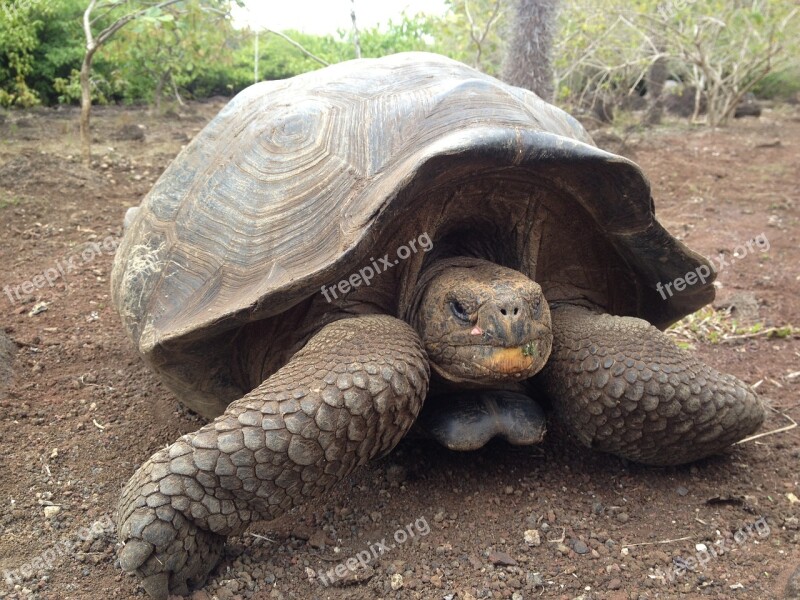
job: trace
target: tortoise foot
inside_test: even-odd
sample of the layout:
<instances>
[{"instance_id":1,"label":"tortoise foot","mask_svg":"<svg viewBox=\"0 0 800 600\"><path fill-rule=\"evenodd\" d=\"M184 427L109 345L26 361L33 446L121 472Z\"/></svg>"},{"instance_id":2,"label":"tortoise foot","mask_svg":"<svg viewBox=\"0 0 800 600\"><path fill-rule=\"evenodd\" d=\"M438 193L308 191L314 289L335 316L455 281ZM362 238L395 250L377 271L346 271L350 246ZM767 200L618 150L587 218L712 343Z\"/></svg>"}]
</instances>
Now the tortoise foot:
<instances>
[{"instance_id":1,"label":"tortoise foot","mask_svg":"<svg viewBox=\"0 0 800 600\"><path fill-rule=\"evenodd\" d=\"M662 332L641 319L600 314L578 307L560 307L553 311L554 344L550 360L537 381L551 399L560 417L578 438L587 446L641 463L655 465L673 465L687 463L719 452L758 429L764 418L764 408L751 388L731 375L720 373L678 347Z\"/></svg>"},{"instance_id":2,"label":"tortoise foot","mask_svg":"<svg viewBox=\"0 0 800 600\"><path fill-rule=\"evenodd\" d=\"M150 483L136 487L135 476L122 495L119 528L120 539L124 545L119 554L120 567L127 572L136 572L147 594L157 600L166 600L171 594L184 595L204 584L208 575L218 563L222 554L226 537L200 528L168 503L156 506L164 498ZM140 471L146 474L151 464L146 464Z\"/></svg>"},{"instance_id":3,"label":"tortoise foot","mask_svg":"<svg viewBox=\"0 0 800 600\"><path fill-rule=\"evenodd\" d=\"M417 334L405 323L387 316L367 316L337 321L321 329L292 360L251 392L232 403L217 419L154 454L133 476L121 495L117 523L121 542L120 565L124 570L137 573L150 597L166 600L169 594L186 595L192 587L201 586L220 558L226 536L241 534L252 521L273 519L295 506L324 494L357 467L391 450L409 429L421 407L428 385L428 366Z\"/></svg>"}]
</instances>

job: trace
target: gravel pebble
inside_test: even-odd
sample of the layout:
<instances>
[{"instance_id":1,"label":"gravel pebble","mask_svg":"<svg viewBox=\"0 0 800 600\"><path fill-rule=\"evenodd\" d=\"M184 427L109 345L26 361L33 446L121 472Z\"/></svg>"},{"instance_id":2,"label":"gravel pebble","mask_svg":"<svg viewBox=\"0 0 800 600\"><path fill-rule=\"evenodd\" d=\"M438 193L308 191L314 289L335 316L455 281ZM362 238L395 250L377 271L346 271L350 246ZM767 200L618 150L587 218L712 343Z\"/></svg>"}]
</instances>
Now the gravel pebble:
<instances>
[{"instance_id":1,"label":"gravel pebble","mask_svg":"<svg viewBox=\"0 0 800 600\"><path fill-rule=\"evenodd\" d=\"M488 554L488 559L491 563L495 565L508 566L513 566L517 565L517 561L508 554L508 553L500 551L493 551Z\"/></svg>"},{"instance_id":2,"label":"gravel pebble","mask_svg":"<svg viewBox=\"0 0 800 600\"><path fill-rule=\"evenodd\" d=\"M402 588L404 584L404 580L402 574L397 573L392 575L390 581L390 585L393 590L398 590Z\"/></svg>"},{"instance_id":3,"label":"gravel pebble","mask_svg":"<svg viewBox=\"0 0 800 600\"><path fill-rule=\"evenodd\" d=\"M44 514L46 518L50 519L58 515L61 511L61 506L44 506Z\"/></svg>"},{"instance_id":4,"label":"gravel pebble","mask_svg":"<svg viewBox=\"0 0 800 600\"><path fill-rule=\"evenodd\" d=\"M579 540L575 540L572 545L575 552L581 555L589 553L589 548L583 541Z\"/></svg>"},{"instance_id":5,"label":"gravel pebble","mask_svg":"<svg viewBox=\"0 0 800 600\"><path fill-rule=\"evenodd\" d=\"M541 546L541 537L539 531L534 529L524 531L524 542L530 546Z\"/></svg>"}]
</instances>

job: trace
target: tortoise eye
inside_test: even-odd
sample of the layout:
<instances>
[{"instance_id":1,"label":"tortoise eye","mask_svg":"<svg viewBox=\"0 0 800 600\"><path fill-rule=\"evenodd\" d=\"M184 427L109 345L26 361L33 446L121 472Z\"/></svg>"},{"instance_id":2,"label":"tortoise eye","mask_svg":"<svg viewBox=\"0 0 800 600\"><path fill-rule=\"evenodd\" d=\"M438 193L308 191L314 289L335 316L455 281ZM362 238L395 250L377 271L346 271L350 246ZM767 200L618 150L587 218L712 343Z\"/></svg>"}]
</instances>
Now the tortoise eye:
<instances>
[{"instance_id":1,"label":"tortoise eye","mask_svg":"<svg viewBox=\"0 0 800 600\"><path fill-rule=\"evenodd\" d=\"M469 315L462 305L457 301L451 301L449 304L451 311L455 317L461 321L465 322L469 322Z\"/></svg>"}]
</instances>

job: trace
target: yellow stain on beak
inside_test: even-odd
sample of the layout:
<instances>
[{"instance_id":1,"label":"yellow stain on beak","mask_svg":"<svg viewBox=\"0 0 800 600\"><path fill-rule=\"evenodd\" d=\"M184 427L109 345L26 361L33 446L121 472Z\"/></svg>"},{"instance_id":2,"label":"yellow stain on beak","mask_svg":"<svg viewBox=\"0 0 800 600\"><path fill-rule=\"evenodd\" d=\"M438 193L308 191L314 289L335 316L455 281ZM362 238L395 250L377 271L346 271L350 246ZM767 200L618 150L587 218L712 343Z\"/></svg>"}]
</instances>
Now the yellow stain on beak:
<instances>
[{"instance_id":1,"label":"yellow stain on beak","mask_svg":"<svg viewBox=\"0 0 800 600\"><path fill-rule=\"evenodd\" d=\"M512 374L527 371L533 367L534 359L534 355L524 353L522 347L516 348L505 348L494 351L489 358L487 366L490 370L505 374Z\"/></svg>"}]
</instances>

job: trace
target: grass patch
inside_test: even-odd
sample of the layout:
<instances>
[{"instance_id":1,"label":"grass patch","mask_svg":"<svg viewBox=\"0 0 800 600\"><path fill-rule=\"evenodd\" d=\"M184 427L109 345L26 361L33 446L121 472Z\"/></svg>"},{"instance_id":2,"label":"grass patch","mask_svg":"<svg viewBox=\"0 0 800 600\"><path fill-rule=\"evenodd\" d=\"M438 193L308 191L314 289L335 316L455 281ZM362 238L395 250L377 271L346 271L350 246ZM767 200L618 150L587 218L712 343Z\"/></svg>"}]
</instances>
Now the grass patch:
<instances>
[{"instance_id":1,"label":"grass patch","mask_svg":"<svg viewBox=\"0 0 800 600\"><path fill-rule=\"evenodd\" d=\"M19 197L13 196L8 198L0 198L0 210L4 209L11 206L16 206L22 203L23 199Z\"/></svg>"},{"instance_id":2,"label":"grass patch","mask_svg":"<svg viewBox=\"0 0 800 600\"><path fill-rule=\"evenodd\" d=\"M693 349L696 342L711 344L737 343L745 340L761 338L766 339L782 339L800 337L800 330L789 324L777 327L767 327L761 322L750 325L740 325L732 315L729 309L716 310L710 306L706 306L669 327L666 332L676 343L680 347L686 349Z\"/></svg>"}]
</instances>

